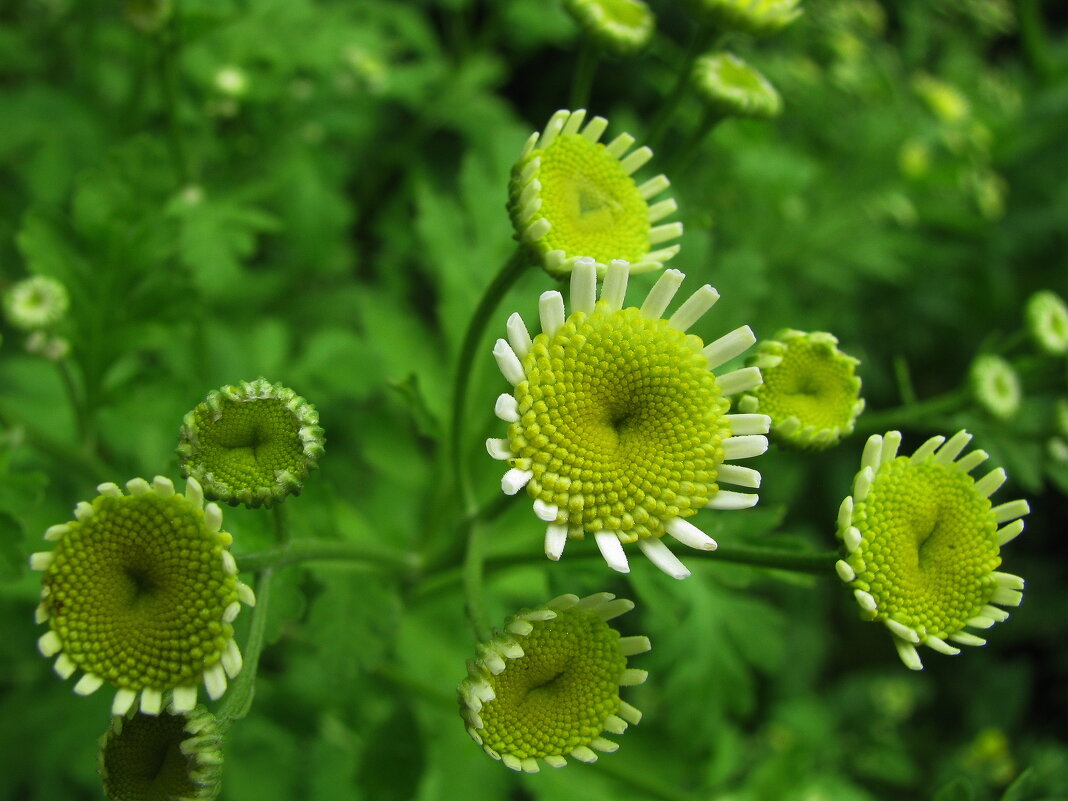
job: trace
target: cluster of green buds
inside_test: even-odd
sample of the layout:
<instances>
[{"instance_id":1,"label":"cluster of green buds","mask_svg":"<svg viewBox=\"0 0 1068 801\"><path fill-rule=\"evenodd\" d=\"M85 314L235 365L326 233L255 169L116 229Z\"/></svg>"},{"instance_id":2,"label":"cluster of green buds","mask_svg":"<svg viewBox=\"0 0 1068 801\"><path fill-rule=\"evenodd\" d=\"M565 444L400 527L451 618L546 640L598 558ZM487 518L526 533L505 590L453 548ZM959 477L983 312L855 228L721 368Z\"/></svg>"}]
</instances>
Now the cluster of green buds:
<instances>
[{"instance_id":1,"label":"cluster of green buds","mask_svg":"<svg viewBox=\"0 0 1068 801\"><path fill-rule=\"evenodd\" d=\"M32 354L57 362L66 357L70 350L69 340L55 331L65 318L70 306L69 294L63 283L52 277L38 275L18 281L3 294L3 306L6 319L11 326L27 333L25 348Z\"/></svg>"}]
</instances>

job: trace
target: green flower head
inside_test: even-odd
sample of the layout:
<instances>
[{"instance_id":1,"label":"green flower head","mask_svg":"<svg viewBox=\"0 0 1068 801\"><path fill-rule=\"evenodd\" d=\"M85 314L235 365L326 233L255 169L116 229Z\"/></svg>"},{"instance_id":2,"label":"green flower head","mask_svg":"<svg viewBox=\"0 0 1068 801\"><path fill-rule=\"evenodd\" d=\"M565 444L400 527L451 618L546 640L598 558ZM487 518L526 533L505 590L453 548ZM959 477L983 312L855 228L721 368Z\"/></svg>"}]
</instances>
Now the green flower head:
<instances>
[{"instance_id":1,"label":"green flower head","mask_svg":"<svg viewBox=\"0 0 1068 801\"><path fill-rule=\"evenodd\" d=\"M543 132L532 134L511 174L508 208L517 238L532 261L543 266L553 276L567 275L578 258L590 258L603 265L614 259L629 260L635 273L657 270L680 250L678 245L664 247L664 243L682 236L682 222L658 223L676 210L676 203L670 197L650 205L650 200L670 186L667 178L661 174L639 185L631 176L653 156L649 147L640 147L627 154L635 140L629 134L621 134L607 145L598 143L608 124L604 118L595 117L584 126L586 111L556 111Z\"/></svg>"},{"instance_id":2,"label":"green flower head","mask_svg":"<svg viewBox=\"0 0 1068 801\"><path fill-rule=\"evenodd\" d=\"M1052 355L1062 355L1068 353L1068 307L1060 296L1048 289L1033 294L1027 302L1026 311L1027 328L1033 340L1042 352Z\"/></svg>"},{"instance_id":3,"label":"green flower head","mask_svg":"<svg viewBox=\"0 0 1068 801\"><path fill-rule=\"evenodd\" d=\"M823 332L805 332L785 328L772 339L760 343L748 363L759 367L764 382L738 399L738 410L748 413L762 413L771 417L771 434L784 445L815 450L831 447L853 431L854 423L866 404L860 397L861 381L854 373L858 360L841 352L833 335Z\"/></svg>"},{"instance_id":4,"label":"green flower head","mask_svg":"<svg viewBox=\"0 0 1068 801\"><path fill-rule=\"evenodd\" d=\"M576 595L564 595L532 610L523 610L505 621L504 630L478 648L478 658L468 662L468 675L459 686L460 710L470 736L491 756L515 771L538 772L541 761L552 767L563 767L569 757L585 762L595 762L598 752L615 752L619 744L605 738L604 734L622 734L629 724L638 724L642 713L619 698L620 687L644 683L647 672L627 667L629 657L650 650L649 638L642 636L621 637L607 622L633 608L633 602L602 592L580 600Z\"/></svg>"},{"instance_id":5,"label":"green flower head","mask_svg":"<svg viewBox=\"0 0 1068 801\"><path fill-rule=\"evenodd\" d=\"M611 54L620 56L632 54L642 49L648 43L655 29L655 17L646 3L641 0L565 0L564 6L590 39L601 49Z\"/></svg>"},{"instance_id":6,"label":"green flower head","mask_svg":"<svg viewBox=\"0 0 1068 801\"><path fill-rule=\"evenodd\" d=\"M498 397L496 415L510 424L507 437L486 442L490 455L509 464L501 489L511 496L526 487L536 516L547 523L545 550L549 559L558 560L569 537L580 540L590 533L609 566L622 573L630 570L623 546L634 542L661 570L681 580L690 573L661 540L665 534L696 550L713 550L717 543L686 519L703 509L732 510L754 506L758 495L721 489L720 483L757 488L761 477L755 470L725 463L758 455L766 451L769 419L761 414L728 415L728 395L751 389L760 382L760 371L752 366L716 376L713 370L746 350L755 339L746 325L707 345L686 331L718 300L718 292L705 284L665 320L662 316L685 276L675 269L664 272L640 308L623 308L629 265L618 260L609 265L599 301L595 298L598 266L588 259L576 262L571 279L572 314L566 317L562 295L554 290L540 296L541 333L533 340L518 313L507 320L507 339L498 339L493 354L514 392Z\"/></svg>"},{"instance_id":7,"label":"green flower head","mask_svg":"<svg viewBox=\"0 0 1068 801\"><path fill-rule=\"evenodd\" d=\"M1008 420L1014 417L1018 411L1022 396L1022 391L1018 375L1010 363L1003 358L993 354L982 354L975 359L970 370L969 381L973 397L978 405L991 415L1002 420Z\"/></svg>"},{"instance_id":8,"label":"green flower head","mask_svg":"<svg viewBox=\"0 0 1068 801\"><path fill-rule=\"evenodd\" d=\"M123 13L127 21L135 28L144 33L153 33L161 29L169 20L173 12L172 0L123 0Z\"/></svg>"},{"instance_id":9,"label":"green flower head","mask_svg":"<svg viewBox=\"0 0 1068 801\"><path fill-rule=\"evenodd\" d=\"M183 475L198 479L208 497L234 505L243 504L250 507L271 506L291 494L299 495L306 479L324 449L323 431L315 408L289 388L260 379L215 390L184 418L178 447L179 463Z\"/></svg>"},{"instance_id":10,"label":"green flower head","mask_svg":"<svg viewBox=\"0 0 1068 801\"><path fill-rule=\"evenodd\" d=\"M704 55L696 61L692 77L693 85L698 95L711 110L721 117L745 117L769 119L779 116L782 109L782 100L775 88L760 72L732 53L723 52Z\"/></svg>"},{"instance_id":11,"label":"green flower head","mask_svg":"<svg viewBox=\"0 0 1068 801\"><path fill-rule=\"evenodd\" d=\"M52 327L63 319L69 307L69 297L65 286L56 279L45 276L34 276L18 282L8 289L3 298L5 315L12 326L21 330L30 331Z\"/></svg>"},{"instance_id":12,"label":"green flower head","mask_svg":"<svg viewBox=\"0 0 1068 801\"><path fill-rule=\"evenodd\" d=\"M218 796L221 786L223 737L216 719L201 706L182 712L166 711L150 716L131 709L127 714L112 717L108 730L100 739L99 766L104 790L110 801L210 801Z\"/></svg>"},{"instance_id":13,"label":"green flower head","mask_svg":"<svg viewBox=\"0 0 1068 801\"><path fill-rule=\"evenodd\" d=\"M972 437L964 430L949 438L934 436L908 457L897 455L902 435L895 431L869 438L851 495L842 502L837 530L846 554L835 564L839 577L850 586L865 618L883 623L888 628L901 659L909 669L923 669L915 646L922 644L944 654L959 654L958 645L982 645L986 642L965 628L985 629L1009 617L1001 606L1018 607L1025 582L1020 577L996 571L1001 562L1000 548L1023 532L1023 517L1030 510L1026 501L1016 500L993 506L988 498L1007 478L1000 467L976 481L968 473L988 457L979 450L960 456Z\"/></svg>"},{"instance_id":14,"label":"green flower head","mask_svg":"<svg viewBox=\"0 0 1068 801\"><path fill-rule=\"evenodd\" d=\"M39 650L46 657L56 656L55 671L66 680L79 668L84 673L74 687L76 693L88 696L106 682L117 688L112 709L116 716L130 711L140 695L140 711L153 716L161 711L164 693L170 692L174 712L193 710L201 680L212 700L222 696L229 678L237 675L243 665L231 626L243 602L250 605L256 601L251 589L238 580L236 563L229 549L233 537L221 530L222 512L215 503L204 505L201 487L195 479L188 480L185 494L177 494L171 480L158 475L151 484L140 477L127 482L128 495L113 483L100 484L98 497L75 506L73 521L48 528L44 539L56 542L55 549L32 554L30 567L42 572L41 602L36 612L37 623L47 623L50 630L38 639Z\"/></svg>"},{"instance_id":15,"label":"green flower head","mask_svg":"<svg viewBox=\"0 0 1068 801\"><path fill-rule=\"evenodd\" d=\"M801 15L800 0L689 0L690 5L696 14L717 28L727 31L737 31L757 36L766 36L783 29Z\"/></svg>"}]
</instances>

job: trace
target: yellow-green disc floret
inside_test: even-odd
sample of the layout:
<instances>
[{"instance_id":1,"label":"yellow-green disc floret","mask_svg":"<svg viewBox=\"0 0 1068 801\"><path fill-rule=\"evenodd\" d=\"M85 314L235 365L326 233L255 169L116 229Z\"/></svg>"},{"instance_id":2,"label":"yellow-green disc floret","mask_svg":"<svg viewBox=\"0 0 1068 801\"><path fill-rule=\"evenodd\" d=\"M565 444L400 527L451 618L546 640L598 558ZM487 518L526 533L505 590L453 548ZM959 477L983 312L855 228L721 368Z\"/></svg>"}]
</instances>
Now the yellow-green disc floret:
<instances>
[{"instance_id":1,"label":"yellow-green disc floret","mask_svg":"<svg viewBox=\"0 0 1068 801\"><path fill-rule=\"evenodd\" d=\"M609 567L626 573L629 567L622 545L636 543L659 568L679 579L690 574L660 540L667 534L691 547L711 551L716 543L686 520L703 508L726 510L748 508L756 503L757 495L722 489L720 483L758 488L758 472L725 463L764 452L768 419L765 415L728 415L727 395L757 386L760 370L750 367L716 376L712 370L745 350L755 341L747 325L708 345L687 331L719 298L712 286L701 287L668 318L662 316L684 277L678 270L665 271L640 308L622 308L629 265L617 260L608 267L600 301L595 300L597 265L590 260L577 260L572 273L572 314L566 317L561 294L546 292L541 299L542 332L532 339L518 314L508 319L508 340L498 340L493 355L515 391L498 399L497 416L510 423L506 438L488 440L489 454L510 464L501 487L509 495L525 487L537 516L548 524L544 548L551 559L559 559L567 538L580 539L592 534Z\"/></svg>"},{"instance_id":2,"label":"yellow-green disc floret","mask_svg":"<svg viewBox=\"0 0 1068 801\"><path fill-rule=\"evenodd\" d=\"M852 494L842 505L838 531L846 550L836 568L841 579L850 585L865 617L886 624L902 659L912 669L922 668L915 646L921 643L948 655L960 652L952 643L980 646L985 642L964 628L988 628L1009 615L995 605L1018 606L1024 584L1021 578L996 571L1001 562L1000 547L1020 534L1029 505L1021 500L993 506L988 498L1006 478L1000 468L975 481L968 473L987 457L979 450L957 459L971 438L963 431L946 441L944 436L932 438L909 457L896 455L901 436L896 431L869 439Z\"/></svg>"},{"instance_id":3,"label":"yellow-green disc floret","mask_svg":"<svg viewBox=\"0 0 1068 801\"><path fill-rule=\"evenodd\" d=\"M597 116L583 127L586 111L557 111L542 133L533 133L511 175L508 207L516 233L527 255L555 276L566 275L578 258L590 258L605 265L612 259L628 260L635 272L656 270L679 250L677 245L662 247L663 243L682 235L681 222L656 224L678 208L670 197L651 205L649 201L670 185L662 174L638 186L632 175L653 156L649 147L639 147L628 154L635 138L623 133L606 145L599 143L608 121Z\"/></svg>"},{"instance_id":4,"label":"yellow-green disc floret","mask_svg":"<svg viewBox=\"0 0 1068 801\"><path fill-rule=\"evenodd\" d=\"M547 248L579 253L603 262L618 258L637 262L649 249L649 225L647 207L634 182L616 159L608 155L603 144L593 144L579 134L560 135L541 154L541 213L555 223L543 240Z\"/></svg>"},{"instance_id":5,"label":"yellow-green disc floret","mask_svg":"<svg viewBox=\"0 0 1068 801\"><path fill-rule=\"evenodd\" d=\"M860 396L861 382L854 372L859 361L839 351L836 337L826 332L805 332L787 329L777 333L773 339L759 343L749 363L760 368L764 382L739 399L738 408L744 412L761 412L772 419L771 433L782 443L801 448L820 449L830 447L852 432L856 420L865 405Z\"/></svg>"},{"instance_id":6,"label":"yellow-green disc floret","mask_svg":"<svg viewBox=\"0 0 1068 801\"><path fill-rule=\"evenodd\" d=\"M186 415L181 431L178 451L182 473L200 480L208 496L234 505L269 506L291 494L299 494L307 477L323 451L323 436L315 409L290 389L258 379L211 392L207 399Z\"/></svg>"},{"instance_id":7,"label":"yellow-green disc floret","mask_svg":"<svg viewBox=\"0 0 1068 801\"><path fill-rule=\"evenodd\" d=\"M155 716L144 715L134 710L125 715L113 717L107 731L100 741L99 768L105 794L112 801L209 801L216 798L221 788L222 754L222 736L214 716L200 706L188 713L164 712Z\"/></svg>"},{"instance_id":8,"label":"yellow-green disc floret","mask_svg":"<svg viewBox=\"0 0 1068 801\"><path fill-rule=\"evenodd\" d=\"M228 549L233 538L221 529L221 513L214 503L203 509L201 488L192 478L185 494L175 494L171 481L158 476L152 485L140 478L129 481L127 496L114 484L102 484L97 499L77 505L74 521L49 528L46 538L57 541L55 549L34 554L30 564L43 572L38 622L47 622L50 630L38 640L44 656L58 655L55 668L64 679L80 669L85 672L74 690L88 695L106 682L118 689L114 707L119 714L129 710L140 694L142 711L158 714L164 692L172 691L172 703L179 712L193 708L197 685L204 680L210 697L218 698L226 688L226 677L238 674L242 660L234 639L232 623L240 608L239 601L254 603L252 592L236 578L236 564Z\"/></svg>"},{"instance_id":9,"label":"yellow-green disc floret","mask_svg":"<svg viewBox=\"0 0 1068 801\"><path fill-rule=\"evenodd\" d=\"M615 751L617 744L602 737L605 732L621 734L629 723L637 723L641 714L620 699L620 686L644 682L645 672L627 668L627 657L650 649L647 637L622 637L605 622L633 608L632 602L602 592L581 600L573 595L562 596L537 609L523 611L506 621L504 631L479 648L479 658L469 663L469 675L460 686L461 711L471 735L487 753L515 770L538 771L538 760L559 768L569 756L587 762L597 759L595 751Z\"/></svg>"},{"instance_id":10,"label":"yellow-green disc floret","mask_svg":"<svg viewBox=\"0 0 1068 801\"><path fill-rule=\"evenodd\" d=\"M732 434L725 418L729 406L702 354L703 341L669 326L667 320L644 318L636 307L614 311L602 301L591 314L575 313L551 336L539 334L523 361L527 379L515 389L520 420L509 427L508 438L513 457L510 465L534 472L527 489L531 497L564 509L570 526L589 533L605 529L622 531L625 542L664 535L664 521L700 510L717 492L717 469L723 461L723 441Z\"/></svg>"}]
</instances>

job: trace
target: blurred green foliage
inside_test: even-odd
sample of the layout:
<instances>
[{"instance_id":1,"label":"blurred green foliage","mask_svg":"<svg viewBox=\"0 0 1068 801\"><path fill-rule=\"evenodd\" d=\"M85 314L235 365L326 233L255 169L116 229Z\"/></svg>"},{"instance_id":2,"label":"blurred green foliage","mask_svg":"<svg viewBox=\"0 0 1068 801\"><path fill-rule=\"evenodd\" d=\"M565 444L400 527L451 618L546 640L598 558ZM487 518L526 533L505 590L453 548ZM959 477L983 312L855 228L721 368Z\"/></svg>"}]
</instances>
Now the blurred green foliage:
<instances>
[{"instance_id":1,"label":"blurred green foliage","mask_svg":"<svg viewBox=\"0 0 1068 801\"><path fill-rule=\"evenodd\" d=\"M1026 533L1005 551L1006 569L1028 578L1024 606L980 648L954 658L930 656L921 675L904 670L881 629L858 622L852 600L836 580L692 559L694 578L675 584L642 563L626 579L583 560L490 570L486 590L493 620L562 592L616 591L639 602L626 625L651 636L650 681L631 694L646 718L623 738L620 755L531 776L513 775L471 743L455 710L454 689L474 648L455 571L393 580L345 563L297 565L278 570L252 714L229 735L222 798L233 801L376 799L613 799L1045 801L1068 798L1068 551L1064 539L1068 465L1054 440L1053 404L1068 394L1068 362L1038 355L1019 336L1026 297L1044 287L1068 296L1068 21L1060 4L1035 0L806 0L804 17L777 37L728 41L781 90L786 111L776 123L724 121L672 180L686 230L677 266L724 296L698 334L713 337L746 322L765 337L781 327L830 330L859 359L870 418L834 452L764 455L761 509L704 521L719 541L818 550L833 547L834 516L858 463L861 444L901 403L959 394L977 352L1011 353L1024 380L1025 402L1015 419L1001 423L966 401L902 419L907 445L966 426L1033 504ZM178 477L174 450L180 418L212 388L261 375L292 387L319 408L328 450L301 497L286 504L295 536L363 543L455 563L461 507L445 476L440 445L460 340L478 297L514 247L504 204L508 172L525 138L566 102L582 38L557 2L454 0L174 0L173 16L152 33L137 29L116 0L5 0L0 6L0 287L34 273L60 278L72 294L67 369L24 350L24 334L4 328L0 366L0 800L99 799L94 743L106 726L107 699L74 697L35 651L37 579L25 567L40 535L103 481L160 473ZM694 23L679 3L659 1L657 35L645 55L600 65L589 107L640 138L673 82ZM496 497L499 470L479 453L500 385L486 341L474 370L466 447L480 503ZM519 500L489 526L489 556L540 552L541 527ZM679 162L701 116L697 100L686 98L655 158L661 170ZM261 512L226 511L239 555L270 545L270 522ZM532 270L501 305L491 329L496 337L509 311L531 312L550 279Z\"/></svg>"}]
</instances>

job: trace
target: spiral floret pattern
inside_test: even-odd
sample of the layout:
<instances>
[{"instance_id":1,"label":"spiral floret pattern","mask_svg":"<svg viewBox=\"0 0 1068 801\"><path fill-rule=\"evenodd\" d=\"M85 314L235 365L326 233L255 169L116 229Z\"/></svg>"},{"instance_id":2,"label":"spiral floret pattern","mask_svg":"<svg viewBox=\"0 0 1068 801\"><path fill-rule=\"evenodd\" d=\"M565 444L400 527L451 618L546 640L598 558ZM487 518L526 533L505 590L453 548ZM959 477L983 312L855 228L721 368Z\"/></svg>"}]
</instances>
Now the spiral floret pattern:
<instances>
[{"instance_id":1,"label":"spiral floret pattern","mask_svg":"<svg viewBox=\"0 0 1068 801\"><path fill-rule=\"evenodd\" d=\"M126 483L127 495L114 483L99 484L97 498L76 505L73 521L48 528L44 539L56 542L55 548L31 555L31 568L42 572L41 602L36 611L37 623L47 623L50 630L38 639L38 648L45 657L55 657L54 670L65 680L79 670L83 671L73 690L88 696L106 683L116 688L112 711L121 716L137 705L147 715L159 714L168 695L173 712L189 711L195 706L199 684L203 682L210 698L219 699L242 667L242 658L234 637L233 623L243 603L251 606L256 601L252 590L238 579L236 562L229 549L233 537L221 530L222 512L215 503L204 504L203 491L195 479L188 480L185 494L177 494L171 480L158 475L151 484L140 477Z\"/></svg>"},{"instance_id":2,"label":"spiral floret pattern","mask_svg":"<svg viewBox=\"0 0 1068 801\"><path fill-rule=\"evenodd\" d=\"M884 435L873 435L867 442L851 495L840 506L837 531L845 553L835 566L839 577L851 588L864 618L884 623L904 664L912 670L923 669L917 646L921 644L946 655L958 654L960 645L983 645L986 641L967 629L987 629L1010 616L1003 607L1017 607L1022 600L1023 578L996 570L1001 564L1000 548L1021 534L1029 507L1025 500L1013 500L994 506L989 499L1007 478L1000 467L975 480L969 473L988 457L981 449L962 455L972 436L963 430L949 438L933 436L910 456L898 456L901 434L893 430Z\"/></svg>"},{"instance_id":3,"label":"spiral floret pattern","mask_svg":"<svg viewBox=\"0 0 1068 801\"><path fill-rule=\"evenodd\" d=\"M479 644L477 658L468 662L468 675L458 687L461 714L469 734L490 756L516 771L537 772L543 763L552 767L566 766L568 758L586 762L594 762L600 753L612 753L620 747L605 734L619 735L642 718L640 712L620 698L620 687L644 683L648 672L628 667L628 658L651 649L647 636L621 636L608 622L634 608L632 602L607 593L597 593L581 599L570 594L557 597L543 606L521 611L506 620L503 630L496 633L490 642Z\"/></svg>"},{"instance_id":4,"label":"spiral floret pattern","mask_svg":"<svg viewBox=\"0 0 1068 801\"><path fill-rule=\"evenodd\" d=\"M543 131L531 134L513 170L509 188L508 210L523 253L556 277L567 275L579 258L589 258L602 265L616 258L630 262L635 273L657 270L679 251L679 244L665 245L683 234L682 222L663 222L678 209L672 197L651 202L671 184L662 174L637 185L633 176L654 154L645 146L632 150L635 138L623 132L605 146L599 142L609 123L600 116L585 123L586 110L559 110L552 117Z\"/></svg>"},{"instance_id":5,"label":"spiral floret pattern","mask_svg":"<svg viewBox=\"0 0 1068 801\"><path fill-rule=\"evenodd\" d=\"M619 260L609 265L599 301L595 298L598 265L589 259L576 262L571 279L572 315L566 316L560 292L544 292L540 301L541 333L532 339L522 318L514 313L507 322L508 337L497 341L493 354L514 392L498 397L496 415L509 424L507 437L487 440L490 455L509 464L501 489L511 496L526 488L536 516L547 523L544 548L549 559L559 560L567 540L592 535L608 566L623 573L630 569L623 545L634 543L663 571L681 580L690 573L661 540L665 534L696 550L714 550L716 542L686 519L703 509L734 510L755 506L757 494L721 489L720 483L754 489L760 486L759 472L726 462L758 456L767 449L768 416L757 414L728 415L728 395L750 390L761 382L759 368L747 367L717 375L713 370L744 352L756 341L748 326L740 327L706 346L699 337L685 333L719 298L717 291L705 284L666 319L662 317L685 276L675 269L664 272L640 308L623 308L629 265Z\"/></svg>"},{"instance_id":6,"label":"spiral floret pattern","mask_svg":"<svg viewBox=\"0 0 1068 801\"><path fill-rule=\"evenodd\" d=\"M269 507L291 495L299 495L308 476L324 451L324 437L316 409L291 389L260 378L214 391L184 417L177 450L182 473L199 481L208 497L234 505Z\"/></svg>"}]
</instances>

